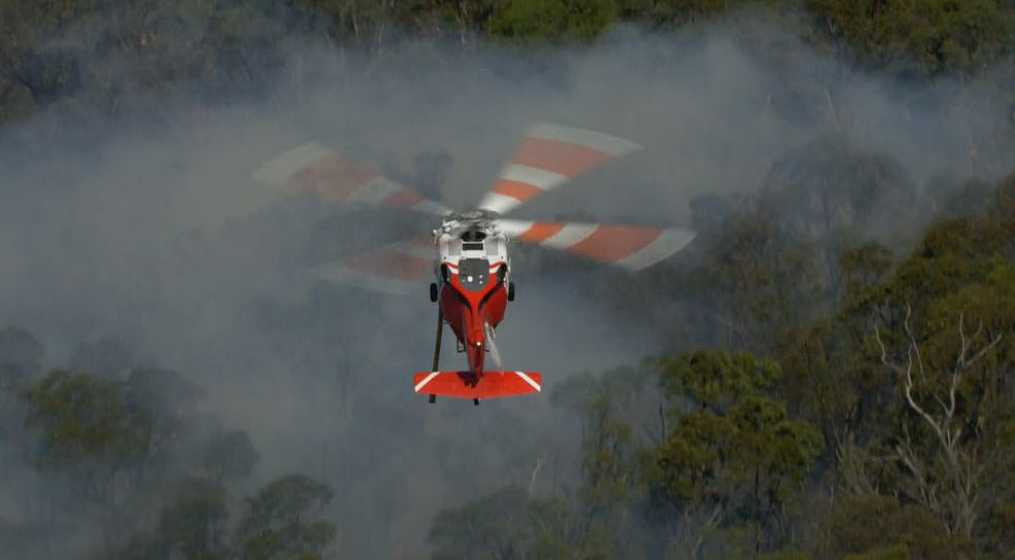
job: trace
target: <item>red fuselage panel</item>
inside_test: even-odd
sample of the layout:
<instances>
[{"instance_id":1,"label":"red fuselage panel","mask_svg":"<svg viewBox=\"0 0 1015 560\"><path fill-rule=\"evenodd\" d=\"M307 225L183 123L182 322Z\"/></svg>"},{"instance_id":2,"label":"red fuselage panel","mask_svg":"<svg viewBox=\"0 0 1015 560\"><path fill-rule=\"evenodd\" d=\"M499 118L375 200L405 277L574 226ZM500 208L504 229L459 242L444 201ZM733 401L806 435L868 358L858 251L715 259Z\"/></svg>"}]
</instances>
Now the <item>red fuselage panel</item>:
<instances>
[{"instance_id":1,"label":"red fuselage panel","mask_svg":"<svg viewBox=\"0 0 1015 560\"><path fill-rule=\"evenodd\" d=\"M439 302L444 318L451 327L460 343L465 346L470 370L482 376L487 342L485 328L486 323L495 328L503 320L507 302L507 291L499 269L482 277L473 273L465 277L460 277L458 267L448 266L447 280L442 284ZM468 271L463 270L461 275L466 275ZM485 279L480 282L476 281L481 278ZM487 266L486 261L481 261Z\"/></svg>"}]
</instances>

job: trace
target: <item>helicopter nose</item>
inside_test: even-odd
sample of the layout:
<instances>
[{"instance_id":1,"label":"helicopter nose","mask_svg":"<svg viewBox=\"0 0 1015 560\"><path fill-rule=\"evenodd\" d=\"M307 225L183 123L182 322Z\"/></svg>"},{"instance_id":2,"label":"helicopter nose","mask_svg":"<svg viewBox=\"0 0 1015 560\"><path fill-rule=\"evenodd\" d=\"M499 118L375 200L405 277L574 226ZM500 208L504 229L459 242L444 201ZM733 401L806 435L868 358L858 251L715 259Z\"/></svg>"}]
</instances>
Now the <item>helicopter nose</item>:
<instances>
[{"instance_id":1,"label":"helicopter nose","mask_svg":"<svg viewBox=\"0 0 1015 560\"><path fill-rule=\"evenodd\" d=\"M484 342L484 334L482 330L470 330L467 339L467 356L471 370L478 373L483 371L484 358L485 354Z\"/></svg>"},{"instance_id":2,"label":"helicopter nose","mask_svg":"<svg viewBox=\"0 0 1015 560\"><path fill-rule=\"evenodd\" d=\"M484 334L482 329L470 329L468 337L468 346L482 347L484 342Z\"/></svg>"},{"instance_id":3,"label":"helicopter nose","mask_svg":"<svg viewBox=\"0 0 1015 560\"><path fill-rule=\"evenodd\" d=\"M482 321L477 319L473 319L468 326L466 341L469 348L483 349L485 344L485 333L482 327Z\"/></svg>"}]
</instances>

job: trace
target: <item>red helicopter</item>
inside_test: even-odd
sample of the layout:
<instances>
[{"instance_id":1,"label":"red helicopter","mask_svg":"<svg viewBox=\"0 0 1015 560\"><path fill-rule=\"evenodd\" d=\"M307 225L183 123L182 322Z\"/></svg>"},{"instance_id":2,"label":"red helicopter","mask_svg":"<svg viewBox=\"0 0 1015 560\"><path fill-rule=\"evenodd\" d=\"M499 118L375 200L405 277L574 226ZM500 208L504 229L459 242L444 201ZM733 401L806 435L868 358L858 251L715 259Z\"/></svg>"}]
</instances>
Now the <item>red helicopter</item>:
<instances>
[{"instance_id":1,"label":"red helicopter","mask_svg":"<svg viewBox=\"0 0 1015 560\"><path fill-rule=\"evenodd\" d=\"M318 144L306 144L272 159L254 174L258 181L280 185L290 192L314 191L327 200L414 210L441 217L440 226L427 236L386 245L314 270L322 278L397 293L417 289L430 275L430 299L438 304L436 340L432 369L415 374L414 390L434 402L437 396L479 400L541 392L542 378L538 372L500 370L500 356L495 341L495 330L504 318L507 303L515 299L508 248L510 240L537 244L636 271L661 261L688 245L696 233L683 229L667 229L570 222L537 222L501 218L503 214L580 174L637 148L632 142L593 131L553 124L540 124L533 127L491 189L474 211L458 213L362 166L342 158ZM448 323L456 337L458 350L467 355L468 371L439 370L443 325ZM499 369L487 370L485 355L489 354Z\"/></svg>"}]
</instances>

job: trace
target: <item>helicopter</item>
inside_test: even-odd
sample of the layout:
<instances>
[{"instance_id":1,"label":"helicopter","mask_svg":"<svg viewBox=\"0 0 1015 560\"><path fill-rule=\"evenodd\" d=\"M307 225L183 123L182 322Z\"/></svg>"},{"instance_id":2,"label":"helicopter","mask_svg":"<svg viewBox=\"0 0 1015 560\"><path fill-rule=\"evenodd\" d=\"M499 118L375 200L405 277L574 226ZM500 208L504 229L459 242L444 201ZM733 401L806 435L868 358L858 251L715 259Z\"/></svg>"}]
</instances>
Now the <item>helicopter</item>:
<instances>
[{"instance_id":1,"label":"helicopter","mask_svg":"<svg viewBox=\"0 0 1015 560\"><path fill-rule=\"evenodd\" d=\"M495 339L497 326L504 320L507 307L516 297L516 286L512 279L509 247L512 242L530 243L634 271L640 270L662 261L687 246L697 234L684 228L660 228L580 222L528 221L503 216L532 199L588 171L638 148L638 144L599 132L564 125L543 123L532 127L483 199L473 210L458 212L358 163L347 160L318 143L304 144L283 153L267 162L253 174L258 181L278 185L290 193L315 192L327 201L409 210L434 216L440 222L429 234L381 246L317 268L316 275L329 280L389 292L402 293L421 288L430 277L429 299L437 305L437 325L432 368L414 374L414 391L435 402L437 396L470 399L476 404L485 399L540 393L543 379L540 372L503 370ZM441 370L439 364L443 326L448 324L456 338L458 350L467 356L468 370ZM487 369L488 353L498 369Z\"/></svg>"}]
</instances>

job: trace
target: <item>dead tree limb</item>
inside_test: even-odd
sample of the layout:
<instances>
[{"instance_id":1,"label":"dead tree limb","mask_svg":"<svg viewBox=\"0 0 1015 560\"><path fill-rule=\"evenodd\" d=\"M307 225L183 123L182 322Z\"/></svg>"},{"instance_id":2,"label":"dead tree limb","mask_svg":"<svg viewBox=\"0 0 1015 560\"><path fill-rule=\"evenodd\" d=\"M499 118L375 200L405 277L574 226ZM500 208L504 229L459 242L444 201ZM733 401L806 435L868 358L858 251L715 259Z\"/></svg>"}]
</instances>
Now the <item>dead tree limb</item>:
<instances>
[{"instance_id":1,"label":"dead tree limb","mask_svg":"<svg viewBox=\"0 0 1015 560\"><path fill-rule=\"evenodd\" d=\"M898 460L913 477L918 489L918 498L930 510L947 515L950 530L956 534L971 536L977 519L980 501L979 482L986 463L976 456L977 448L975 442L967 443L963 437L964 422L956 416L959 389L965 376L977 362L993 350L1001 342L1002 334L996 335L977 349L973 348L983 332L982 321L971 336L966 335L964 314L960 314L958 325L960 344L958 354L948 376L947 392L943 395L932 389L921 350L911 326L912 309L907 305L903 326L907 346L905 364L895 363L888 359L888 353L879 331L875 327L875 339L881 351L881 363L898 374L902 380L906 406L919 416L936 437L949 483L950 504L942 503L937 482L933 483L928 467L917 452L907 429L895 448ZM933 399L938 409L929 409L920 403L914 395L917 385L914 369L919 382Z\"/></svg>"}]
</instances>

